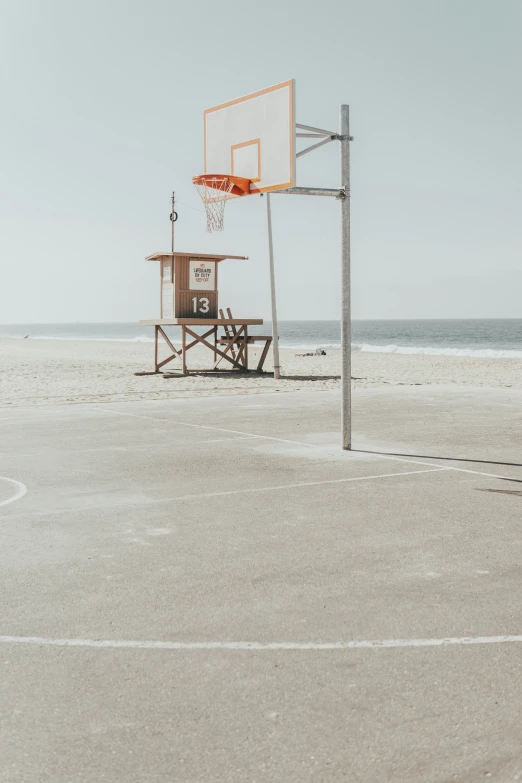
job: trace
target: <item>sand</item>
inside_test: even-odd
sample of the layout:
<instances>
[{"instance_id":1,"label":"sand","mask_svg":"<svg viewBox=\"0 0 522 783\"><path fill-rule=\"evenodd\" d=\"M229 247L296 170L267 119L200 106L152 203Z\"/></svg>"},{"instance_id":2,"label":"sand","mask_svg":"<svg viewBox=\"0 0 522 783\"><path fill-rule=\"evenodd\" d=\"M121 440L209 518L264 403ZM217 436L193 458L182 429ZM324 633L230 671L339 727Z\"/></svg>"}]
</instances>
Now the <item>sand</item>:
<instances>
[{"instance_id":1,"label":"sand","mask_svg":"<svg viewBox=\"0 0 522 783\"><path fill-rule=\"evenodd\" d=\"M282 380L276 382L270 374L258 375L254 373L244 375L234 372L199 375L166 379L162 375L134 376L135 371L152 370L154 346L150 343L45 340L0 338L0 406L6 407L104 401L129 400L295 391L299 389L334 390L340 386L340 352L332 350L325 356L298 357L295 350L281 349ZM407 355L354 352L352 369L355 389L379 386L450 385L495 388L522 388L522 359L490 359L448 356ZM205 349L198 352L192 349L190 367L210 367L211 356ZM249 351L250 365L255 368L260 353L259 349ZM272 372L271 355L264 366L268 372ZM165 369L175 368L174 362Z\"/></svg>"}]
</instances>

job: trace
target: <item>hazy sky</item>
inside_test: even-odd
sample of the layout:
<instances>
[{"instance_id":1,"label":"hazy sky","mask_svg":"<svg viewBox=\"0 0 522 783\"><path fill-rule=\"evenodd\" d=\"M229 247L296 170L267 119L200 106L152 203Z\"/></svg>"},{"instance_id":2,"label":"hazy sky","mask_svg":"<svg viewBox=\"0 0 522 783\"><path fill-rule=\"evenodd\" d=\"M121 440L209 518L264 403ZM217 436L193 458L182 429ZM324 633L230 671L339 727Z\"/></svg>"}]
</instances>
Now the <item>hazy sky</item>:
<instances>
[{"instance_id":1,"label":"hazy sky","mask_svg":"<svg viewBox=\"0 0 522 783\"><path fill-rule=\"evenodd\" d=\"M337 129L339 103L351 105L353 315L358 318L522 317L522 0L261 0L0 0L1 115L0 130L0 322L127 321L159 316L158 266L143 260L147 254L170 247L169 200L173 188L180 198L177 249L249 255L249 262L227 261L220 268L220 305L231 305L236 315L269 316L269 299L265 201L256 195L228 205L224 233L208 235L191 177L203 170L202 114L205 108L290 78L297 79L297 122ZM339 316L339 207L333 199L276 196L272 197L280 318L335 318ZM298 185L339 186L338 143L298 160Z\"/></svg>"}]
</instances>

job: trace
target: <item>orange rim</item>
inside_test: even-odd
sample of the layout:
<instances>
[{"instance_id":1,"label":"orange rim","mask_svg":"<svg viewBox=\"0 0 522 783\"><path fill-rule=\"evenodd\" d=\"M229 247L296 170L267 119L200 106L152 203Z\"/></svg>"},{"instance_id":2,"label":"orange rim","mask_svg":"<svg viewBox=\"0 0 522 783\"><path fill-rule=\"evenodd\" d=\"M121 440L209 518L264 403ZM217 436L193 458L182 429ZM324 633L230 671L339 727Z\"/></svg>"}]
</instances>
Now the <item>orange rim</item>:
<instances>
[{"instance_id":1,"label":"orange rim","mask_svg":"<svg viewBox=\"0 0 522 783\"><path fill-rule=\"evenodd\" d=\"M250 192L250 186L253 180L246 178L233 175L213 174L204 174L193 177L193 183L197 185L205 185L210 188L218 190L222 190L222 183L232 183L232 187L229 192L234 195L238 196L242 196Z\"/></svg>"}]
</instances>

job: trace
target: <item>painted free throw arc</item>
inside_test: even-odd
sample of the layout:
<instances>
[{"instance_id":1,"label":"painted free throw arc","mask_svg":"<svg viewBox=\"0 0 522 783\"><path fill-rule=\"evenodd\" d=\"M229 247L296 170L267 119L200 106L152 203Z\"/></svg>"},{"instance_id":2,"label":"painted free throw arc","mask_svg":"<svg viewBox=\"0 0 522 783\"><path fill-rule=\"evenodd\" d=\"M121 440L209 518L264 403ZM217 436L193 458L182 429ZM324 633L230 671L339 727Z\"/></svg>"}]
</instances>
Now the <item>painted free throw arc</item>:
<instances>
[{"instance_id":1,"label":"painted free throw arc","mask_svg":"<svg viewBox=\"0 0 522 783\"><path fill-rule=\"evenodd\" d=\"M285 651L305 651L399 648L416 648L522 643L522 635L513 635L404 639L356 640L325 642L290 642L228 641L201 641L187 642L140 640L112 640L69 638L28 637L20 636L0 636L0 644L31 645L35 646L80 647L106 649L150 649L180 651L189 650Z\"/></svg>"},{"instance_id":2,"label":"painted free throw arc","mask_svg":"<svg viewBox=\"0 0 522 783\"><path fill-rule=\"evenodd\" d=\"M14 494L6 500L0 501L0 507L5 506L16 501L22 497L27 493L27 487L23 483L11 478L0 476L0 481L4 481L9 483L13 485L17 488Z\"/></svg>"}]
</instances>

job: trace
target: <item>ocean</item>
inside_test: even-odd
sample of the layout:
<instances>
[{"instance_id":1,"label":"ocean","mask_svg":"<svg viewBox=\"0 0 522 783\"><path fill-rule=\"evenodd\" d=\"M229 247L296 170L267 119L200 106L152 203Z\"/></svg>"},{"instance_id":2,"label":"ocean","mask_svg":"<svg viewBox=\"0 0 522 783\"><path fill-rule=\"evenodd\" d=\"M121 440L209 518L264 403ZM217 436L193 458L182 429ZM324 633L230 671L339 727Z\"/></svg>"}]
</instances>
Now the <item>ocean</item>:
<instances>
[{"instance_id":1,"label":"ocean","mask_svg":"<svg viewBox=\"0 0 522 783\"><path fill-rule=\"evenodd\" d=\"M465 320L363 320L353 321L352 346L355 351L412 354L451 355L492 358L522 358L522 319L471 319ZM137 323L64 323L60 324L34 324L0 325L0 337L39 339L121 341L128 342L153 342L153 327L142 327ZM340 325L338 321L279 321L280 346L298 350L313 350L320 347L326 350L338 350L340 346ZM265 322L263 326L250 328L252 334L271 333L271 322ZM172 327L170 331L174 339L178 339L178 328Z\"/></svg>"}]
</instances>

